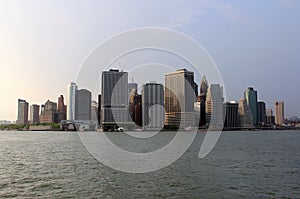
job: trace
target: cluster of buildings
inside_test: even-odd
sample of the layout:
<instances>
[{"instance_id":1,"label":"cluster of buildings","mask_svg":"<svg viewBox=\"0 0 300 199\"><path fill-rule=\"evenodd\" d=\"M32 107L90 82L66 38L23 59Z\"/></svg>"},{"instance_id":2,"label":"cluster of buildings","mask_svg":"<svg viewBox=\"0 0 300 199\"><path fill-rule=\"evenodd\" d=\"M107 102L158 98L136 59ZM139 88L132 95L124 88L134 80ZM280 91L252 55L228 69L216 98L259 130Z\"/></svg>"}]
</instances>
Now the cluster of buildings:
<instances>
[{"instance_id":1,"label":"cluster of buildings","mask_svg":"<svg viewBox=\"0 0 300 199\"><path fill-rule=\"evenodd\" d=\"M28 121L28 102L18 99L18 118L17 123L24 124L50 123L88 121L97 121L98 127L106 131L112 131L121 127L128 129L143 129L147 130L174 129L208 128L219 129L249 128L271 126L277 125L281 127L284 123L284 103L275 101L275 116L272 109L266 109L266 105L263 101L258 101L257 91L250 87L244 91L244 98L238 102L232 101L228 102L224 102L223 89L219 84L209 84L204 75L199 85L194 81L194 73L185 69L180 69L171 73L165 74L165 85L155 82L148 82L142 85L141 94L138 93L138 84L133 82L128 83L128 72L113 69L102 72L101 85L101 94L97 95L98 102L92 100L92 93L85 89L78 89L76 83L72 82L68 85L67 96L67 107L64 103L64 99L62 95L58 98L58 103L52 102L48 100L44 105L39 106L34 104L30 106L30 116Z\"/></svg>"}]
</instances>

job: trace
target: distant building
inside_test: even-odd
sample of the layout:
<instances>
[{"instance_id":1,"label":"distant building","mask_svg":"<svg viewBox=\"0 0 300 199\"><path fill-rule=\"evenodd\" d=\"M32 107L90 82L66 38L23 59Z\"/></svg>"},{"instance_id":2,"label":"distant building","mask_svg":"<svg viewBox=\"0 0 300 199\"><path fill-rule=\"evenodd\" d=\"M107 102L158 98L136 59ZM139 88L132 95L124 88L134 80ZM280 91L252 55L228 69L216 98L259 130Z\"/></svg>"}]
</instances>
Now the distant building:
<instances>
[{"instance_id":1,"label":"distant building","mask_svg":"<svg viewBox=\"0 0 300 199\"><path fill-rule=\"evenodd\" d=\"M71 82L68 86L68 92L67 99L68 103L67 108L67 120L75 120L75 113L76 115L75 110L76 97L77 85L74 83L76 82Z\"/></svg>"},{"instance_id":2,"label":"distant building","mask_svg":"<svg viewBox=\"0 0 300 199\"><path fill-rule=\"evenodd\" d=\"M39 116L40 112L39 114L40 109L39 105L33 104L30 106L30 124L38 124L39 122Z\"/></svg>"},{"instance_id":3,"label":"distant building","mask_svg":"<svg viewBox=\"0 0 300 199\"><path fill-rule=\"evenodd\" d=\"M140 95L136 93L137 94L132 94L130 98L130 104L132 111L131 109L130 115L132 119L133 122L140 127L142 127L143 123L142 106L142 95Z\"/></svg>"},{"instance_id":4,"label":"distant building","mask_svg":"<svg viewBox=\"0 0 300 199\"><path fill-rule=\"evenodd\" d=\"M274 117L272 109L266 109L266 123L269 127L270 126L275 124L275 117Z\"/></svg>"},{"instance_id":5,"label":"distant building","mask_svg":"<svg viewBox=\"0 0 300 199\"><path fill-rule=\"evenodd\" d=\"M223 107L224 98L223 97L223 88L218 84L211 84L208 89L207 93L206 102L206 119L209 125L209 128L216 129L222 129L224 124Z\"/></svg>"},{"instance_id":6,"label":"distant building","mask_svg":"<svg viewBox=\"0 0 300 199\"><path fill-rule=\"evenodd\" d=\"M181 69L171 73L165 75L165 95L164 99L165 103L165 124L166 128L180 128L182 129L192 127L194 126L194 103L196 100L194 84L194 73L185 69Z\"/></svg>"},{"instance_id":7,"label":"distant building","mask_svg":"<svg viewBox=\"0 0 300 199\"><path fill-rule=\"evenodd\" d=\"M18 115L16 123L19 124L28 124L28 106L29 106L28 102L25 101L27 100L18 99Z\"/></svg>"},{"instance_id":8,"label":"distant building","mask_svg":"<svg viewBox=\"0 0 300 199\"><path fill-rule=\"evenodd\" d=\"M245 101L245 99L241 99L239 102L238 116L239 126L245 128L253 128L253 115L251 110L249 106Z\"/></svg>"},{"instance_id":9,"label":"distant building","mask_svg":"<svg viewBox=\"0 0 300 199\"><path fill-rule=\"evenodd\" d=\"M258 115L257 110L258 112L257 103L257 91L255 90L251 87L250 87L245 91L244 92L244 96L245 102L248 106L249 105L251 111L253 116L253 125L256 126L258 125Z\"/></svg>"},{"instance_id":10,"label":"distant building","mask_svg":"<svg viewBox=\"0 0 300 199\"><path fill-rule=\"evenodd\" d=\"M91 104L91 120L93 121L97 121L98 115L97 117L98 110L98 106L97 102L93 100Z\"/></svg>"},{"instance_id":11,"label":"distant building","mask_svg":"<svg viewBox=\"0 0 300 199\"><path fill-rule=\"evenodd\" d=\"M146 129L162 129L164 125L164 88L162 84L151 82L152 83L147 83L143 85L142 90L142 103L143 123L143 128Z\"/></svg>"},{"instance_id":12,"label":"distant building","mask_svg":"<svg viewBox=\"0 0 300 199\"><path fill-rule=\"evenodd\" d=\"M200 122L199 126L203 126L202 127L206 126L206 100L207 92L209 85L207 81L205 76L204 75L200 84L200 96L198 98L198 102L200 102Z\"/></svg>"},{"instance_id":13,"label":"distant building","mask_svg":"<svg viewBox=\"0 0 300 199\"><path fill-rule=\"evenodd\" d=\"M275 101L275 124L279 126L283 126L284 122L284 102L282 101Z\"/></svg>"},{"instance_id":14,"label":"distant building","mask_svg":"<svg viewBox=\"0 0 300 199\"><path fill-rule=\"evenodd\" d=\"M64 103L64 96L62 95L61 94L59 98L58 96L58 100L57 115L57 122L59 122L63 120L67 120L66 119L67 106Z\"/></svg>"},{"instance_id":15,"label":"distant building","mask_svg":"<svg viewBox=\"0 0 300 199\"><path fill-rule=\"evenodd\" d=\"M79 89L81 90L77 90L75 96L75 120L91 120L91 102L92 96L91 92L85 89Z\"/></svg>"},{"instance_id":16,"label":"distant building","mask_svg":"<svg viewBox=\"0 0 300 199\"><path fill-rule=\"evenodd\" d=\"M41 124L55 123L59 122L57 120L57 104L58 103L52 102L49 100L47 100L42 111L41 110L40 121Z\"/></svg>"},{"instance_id":17,"label":"distant building","mask_svg":"<svg viewBox=\"0 0 300 199\"><path fill-rule=\"evenodd\" d=\"M101 94L99 94L98 97L98 105L97 118L99 127L101 128L101 122L100 124L101 118Z\"/></svg>"},{"instance_id":18,"label":"distant building","mask_svg":"<svg viewBox=\"0 0 300 199\"><path fill-rule=\"evenodd\" d=\"M133 82L132 83L128 83L128 96L130 99L130 96L136 94L138 90L138 84Z\"/></svg>"},{"instance_id":19,"label":"distant building","mask_svg":"<svg viewBox=\"0 0 300 199\"><path fill-rule=\"evenodd\" d=\"M111 70L102 72L101 96L101 125L104 130L114 129L119 127L123 127L128 124L129 120L128 107L128 73L117 70L111 69Z\"/></svg>"},{"instance_id":20,"label":"distant building","mask_svg":"<svg viewBox=\"0 0 300 199\"><path fill-rule=\"evenodd\" d=\"M262 102L258 102L257 104L258 112L257 110L258 118L258 125L260 126L264 126L266 123L266 105L265 103L261 101Z\"/></svg>"},{"instance_id":21,"label":"distant building","mask_svg":"<svg viewBox=\"0 0 300 199\"><path fill-rule=\"evenodd\" d=\"M238 123L238 115L239 103L232 101L233 102L228 102L224 103L225 120L224 124L224 128L235 128L239 126Z\"/></svg>"}]
</instances>

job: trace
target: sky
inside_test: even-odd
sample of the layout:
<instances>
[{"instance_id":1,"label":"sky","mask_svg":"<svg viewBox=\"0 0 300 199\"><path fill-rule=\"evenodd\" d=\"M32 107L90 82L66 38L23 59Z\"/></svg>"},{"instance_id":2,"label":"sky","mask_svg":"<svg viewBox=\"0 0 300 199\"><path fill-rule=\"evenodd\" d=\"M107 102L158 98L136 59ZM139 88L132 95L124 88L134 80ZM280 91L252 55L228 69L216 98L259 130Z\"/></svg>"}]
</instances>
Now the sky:
<instances>
[{"instance_id":1,"label":"sky","mask_svg":"<svg viewBox=\"0 0 300 199\"><path fill-rule=\"evenodd\" d=\"M274 108L274 100L281 100L285 101L285 112L287 117L295 115L300 116L300 92L298 91L300 83L300 1L294 0L269 0L237 1L229 0L220 1L208 0L153 0L145 1L131 0L108 1L34 0L0 0L0 87L1 91L0 104L0 120L17 120L17 102L18 98L26 99L30 104L43 104L49 99L55 102L62 93L66 98L67 86L69 82L74 81L82 63L92 50L99 44L113 35L133 28L148 27L158 27L169 28L183 33L193 38L205 48L217 65L223 79L226 90L227 100L238 100L243 97L243 91L252 85L258 92L258 99L267 102L267 108Z\"/></svg>"}]
</instances>

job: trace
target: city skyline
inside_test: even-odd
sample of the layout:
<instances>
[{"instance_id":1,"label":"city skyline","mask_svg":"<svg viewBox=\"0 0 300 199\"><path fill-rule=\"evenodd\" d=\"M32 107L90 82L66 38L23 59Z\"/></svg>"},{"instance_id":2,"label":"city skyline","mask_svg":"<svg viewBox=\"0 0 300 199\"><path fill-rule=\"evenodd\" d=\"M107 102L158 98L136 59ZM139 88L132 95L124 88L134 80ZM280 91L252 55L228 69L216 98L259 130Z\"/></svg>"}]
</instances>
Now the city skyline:
<instances>
[{"instance_id":1,"label":"city skyline","mask_svg":"<svg viewBox=\"0 0 300 199\"><path fill-rule=\"evenodd\" d=\"M300 30L298 23L300 12L299 2L291 0L238 2L240 1L218 2L202 0L198 1L130 2L77 2L70 6L71 2L35 1L28 3L20 1L0 1L0 18L1 40L0 51L1 55L0 62L1 72L0 89L7 94L0 102L0 120L16 120L15 116L17 112L16 99L21 98L36 104L43 104L45 95L54 101L59 93L67 96L63 85L75 80L81 63L85 58L99 43L113 35L132 28L151 26L170 28L187 34L205 47L216 63L222 75L224 82L228 99L234 99L238 101L242 96L240 92L250 86L260 91L259 102L262 98L266 103L268 108L273 108L274 100L279 99L288 102L285 107L286 115L288 117L300 114L298 103L300 96L295 92L300 82L298 76L300 59L298 55L300 43ZM219 32L223 33L220 38Z\"/></svg>"}]
</instances>

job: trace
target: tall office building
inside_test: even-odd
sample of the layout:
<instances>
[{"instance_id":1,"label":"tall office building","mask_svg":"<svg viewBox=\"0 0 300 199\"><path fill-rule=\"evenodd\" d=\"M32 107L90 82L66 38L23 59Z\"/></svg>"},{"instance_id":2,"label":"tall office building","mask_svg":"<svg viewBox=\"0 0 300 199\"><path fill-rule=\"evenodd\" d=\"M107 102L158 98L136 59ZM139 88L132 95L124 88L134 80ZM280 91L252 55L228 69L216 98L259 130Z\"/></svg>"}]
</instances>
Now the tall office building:
<instances>
[{"instance_id":1,"label":"tall office building","mask_svg":"<svg viewBox=\"0 0 300 199\"><path fill-rule=\"evenodd\" d=\"M142 127L142 95L139 95L136 90L132 92L129 101L129 107L130 121L134 122L134 123L140 127Z\"/></svg>"},{"instance_id":2,"label":"tall office building","mask_svg":"<svg viewBox=\"0 0 300 199\"><path fill-rule=\"evenodd\" d=\"M245 102L245 99L241 99L239 102L238 116L239 126L245 128L253 128L253 115L249 105Z\"/></svg>"},{"instance_id":3,"label":"tall office building","mask_svg":"<svg viewBox=\"0 0 300 199\"><path fill-rule=\"evenodd\" d=\"M146 129L157 129L159 130L163 128L164 124L164 88L162 84L151 82L152 83L147 83L143 85L142 90L142 103L143 123L143 128Z\"/></svg>"},{"instance_id":4,"label":"tall office building","mask_svg":"<svg viewBox=\"0 0 300 199\"><path fill-rule=\"evenodd\" d=\"M200 103L200 122L199 126L205 126L206 124L206 101L207 91L209 86L208 81L207 81L205 76L204 75L200 84L200 93L199 100L198 100Z\"/></svg>"},{"instance_id":5,"label":"tall office building","mask_svg":"<svg viewBox=\"0 0 300 199\"><path fill-rule=\"evenodd\" d=\"M257 106L258 110L257 108L258 120L258 125L260 126L264 126L266 123L266 106L265 102L261 102L263 101L259 102L258 101Z\"/></svg>"},{"instance_id":6,"label":"tall office building","mask_svg":"<svg viewBox=\"0 0 300 199\"><path fill-rule=\"evenodd\" d=\"M257 91L255 90L251 87L248 88L248 89L244 91L244 98L247 105L249 105L251 111L253 115L253 125L256 126L258 125L258 116L257 99Z\"/></svg>"},{"instance_id":7,"label":"tall office building","mask_svg":"<svg viewBox=\"0 0 300 199\"><path fill-rule=\"evenodd\" d=\"M223 87L222 87L218 84L211 84L208 89L207 91L206 104L206 119L209 125L209 128L216 129L222 129L224 124L224 120L223 104L224 100L223 95Z\"/></svg>"},{"instance_id":8,"label":"tall office building","mask_svg":"<svg viewBox=\"0 0 300 199\"><path fill-rule=\"evenodd\" d=\"M39 112L40 108L39 105L33 104L30 106L30 124L38 124L39 122Z\"/></svg>"},{"instance_id":9,"label":"tall office building","mask_svg":"<svg viewBox=\"0 0 300 199\"><path fill-rule=\"evenodd\" d=\"M98 106L97 102L93 100L91 106L91 120L93 121L97 121L98 117L97 115L98 113Z\"/></svg>"},{"instance_id":10,"label":"tall office building","mask_svg":"<svg viewBox=\"0 0 300 199\"><path fill-rule=\"evenodd\" d=\"M75 82L71 82L68 86L68 90L67 101L68 101L67 108L67 120L75 120L75 106L76 98L77 84L76 86Z\"/></svg>"},{"instance_id":11,"label":"tall office building","mask_svg":"<svg viewBox=\"0 0 300 199\"><path fill-rule=\"evenodd\" d=\"M238 103L234 101L230 101L232 102L228 102L224 103L225 117L224 127L227 128L234 128L238 127L238 113L239 103Z\"/></svg>"},{"instance_id":12,"label":"tall office building","mask_svg":"<svg viewBox=\"0 0 300 199\"><path fill-rule=\"evenodd\" d=\"M19 124L28 124L28 106L29 106L28 102L25 101L27 100L18 99L18 115L16 123Z\"/></svg>"},{"instance_id":13,"label":"tall office building","mask_svg":"<svg viewBox=\"0 0 300 199\"><path fill-rule=\"evenodd\" d=\"M66 120L66 114L67 108L65 104L64 103L64 96L62 95L61 94L59 98L58 96L58 100L57 115L57 122L59 122L63 120Z\"/></svg>"},{"instance_id":14,"label":"tall office building","mask_svg":"<svg viewBox=\"0 0 300 199\"><path fill-rule=\"evenodd\" d=\"M284 122L284 102L282 101L275 101L275 124L279 126L283 126Z\"/></svg>"},{"instance_id":15,"label":"tall office building","mask_svg":"<svg viewBox=\"0 0 300 199\"><path fill-rule=\"evenodd\" d=\"M100 123L101 119L101 94L99 94L98 97L98 108L97 115L98 125L101 129L101 121Z\"/></svg>"},{"instance_id":16,"label":"tall office building","mask_svg":"<svg viewBox=\"0 0 300 199\"><path fill-rule=\"evenodd\" d=\"M103 130L107 130L112 129L119 127L123 127L127 125L129 120L128 107L128 73L117 70L111 69L112 70L102 72L101 96L101 125Z\"/></svg>"},{"instance_id":17,"label":"tall office building","mask_svg":"<svg viewBox=\"0 0 300 199\"><path fill-rule=\"evenodd\" d=\"M57 103L53 102L52 102L49 100L47 100L42 111L41 112L40 119L40 123L45 124L51 123L55 123L59 122L57 120Z\"/></svg>"},{"instance_id":18,"label":"tall office building","mask_svg":"<svg viewBox=\"0 0 300 199\"><path fill-rule=\"evenodd\" d=\"M138 84L133 82L133 79L131 83L128 83L128 96L130 99L130 96L136 94L138 90Z\"/></svg>"},{"instance_id":19,"label":"tall office building","mask_svg":"<svg viewBox=\"0 0 300 199\"><path fill-rule=\"evenodd\" d=\"M274 125L275 123L275 118L273 114L273 110L271 109L266 109L266 124L270 126L270 125Z\"/></svg>"},{"instance_id":20,"label":"tall office building","mask_svg":"<svg viewBox=\"0 0 300 199\"><path fill-rule=\"evenodd\" d=\"M85 89L81 89L76 91L75 104L75 120L91 120L91 102L92 96L91 92Z\"/></svg>"},{"instance_id":21,"label":"tall office building","mask_svg":"<svg viewBox=\"0 0 300 199\"><path fill-rule=\"evenodd\" d=\"M194 126L194 103L196 100L194 84L194 73L185 69L181 69L172 73L166 74L165 77L165 126L168 128L180 128L182 129Z\"/></svg>"}]
</instances>

